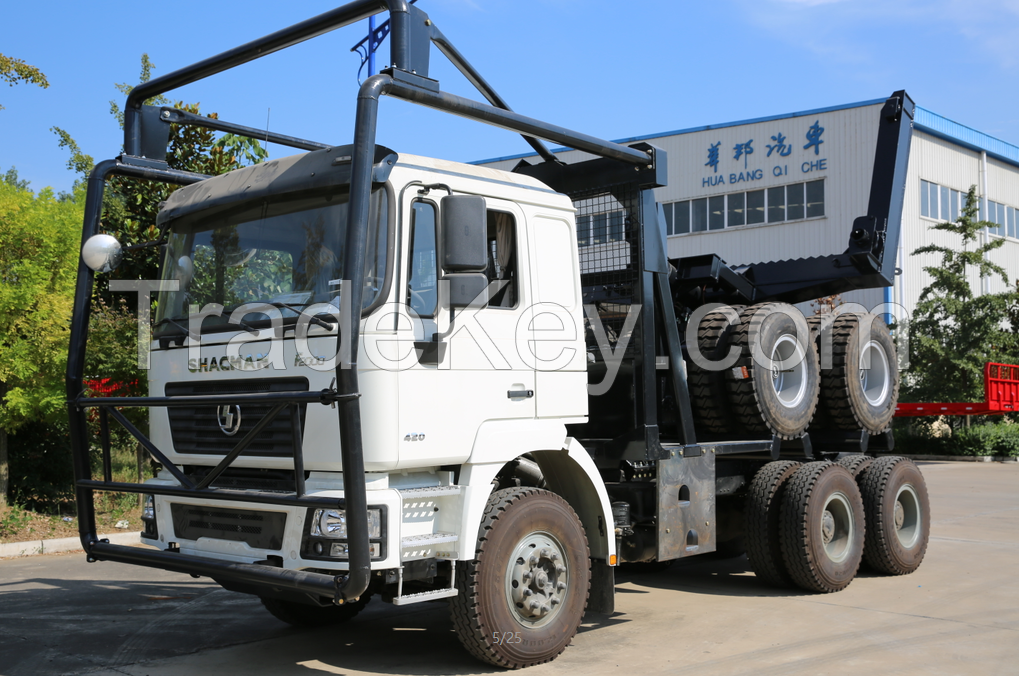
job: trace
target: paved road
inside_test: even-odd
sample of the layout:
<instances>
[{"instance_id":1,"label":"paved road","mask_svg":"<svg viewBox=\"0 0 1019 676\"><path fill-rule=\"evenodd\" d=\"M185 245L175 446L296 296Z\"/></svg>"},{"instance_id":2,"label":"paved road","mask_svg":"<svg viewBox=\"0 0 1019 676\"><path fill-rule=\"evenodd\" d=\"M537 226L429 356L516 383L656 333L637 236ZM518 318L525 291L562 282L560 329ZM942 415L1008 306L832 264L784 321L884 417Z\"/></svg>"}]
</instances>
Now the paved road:
<instances>
[{"instance_id":1,"label":"paved road","mask_svg":"<svg viewBox=\"0 0 1019 676\"><path fill-rule=\"evenodd\" d=\"M1019 672L1019 512L1019 466L975 463L924 463L933 505L932 538L924 565L910 577L861 576L838 595L815 595L775 590L758 583L743 559L683 562L662 573L619 575L616 616L601 624L586 623L570 648L555 662L529 670L528 674L783 674L921 673L926 674L1014 674ZM341 628L301 631L289 628L268 615L254 598L223 591L206 580L112 563L86 564L80 554L0 561L0 676L92 673L113 676L243 675L390 674L465 674L497 672L464 655L453 633L442 601L401 610L375 601L356 621Z\"/></svg>"}]
</instances>

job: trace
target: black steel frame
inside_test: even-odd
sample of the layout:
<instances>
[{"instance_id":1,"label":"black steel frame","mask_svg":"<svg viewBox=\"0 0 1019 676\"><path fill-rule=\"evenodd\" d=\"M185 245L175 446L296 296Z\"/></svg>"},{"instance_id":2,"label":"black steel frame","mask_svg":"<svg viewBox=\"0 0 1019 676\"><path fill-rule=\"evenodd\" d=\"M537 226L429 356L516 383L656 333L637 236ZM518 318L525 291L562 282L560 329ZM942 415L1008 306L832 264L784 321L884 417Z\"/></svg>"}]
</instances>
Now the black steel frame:
<instances>
[{"instance_id":1,"label":"black steel frame","mask_svg":"<svg viewBox=\"0 0 1019 676\"><path fill-rule=\"evenodd\" d=\"M654 165L651 153L594 138L514 113L419 8L400 0L356 0L331 11L133 88L125 106L124 155L97 165L88 180L82 243L98 232L106 180L117 175L188 185L209 177L169 169L164 159L170 123L197 125L305 149L323 147L317 143L169 109L143 105L143 101L386 10L391 20L391 68L365 81L358 94L352 158L344 271L353 280L363 276L379 98L388 95L520 133L549 164L556 160L538 139L558 143L642 169ZM332 597L338 604L358 598L367 588L371 571L357 370L359 315L337 330L337 342L345 330L350 337L349 357L337 364L335 389L314 393L201 397L201 402L230 404L255 398L276 404L267 420L289 405L293 421L297 403L315 401L337 407L345 507L348 515L349 571L337 576L287 570L263 565L230 563L178 553L141 550L100 541L96 533L93 491L111 490L300 506L337 506L337 501L318 501L303 496L303 470L295 472L295 497L212 489L210 477L196 486L115 409L125 406L172 406L195 402L196 397L148 397L105 399L83 397L85 350L94 272L79 262L66 382L81 542L91 560L114 560L256 585L280 587L300 593ZM109 455L109 415L123 425L182 483L180 489L111 482ZM493 105L488 105L439 91L438 82L428 78L428 48L433 42ZM99 408L104 481L94 481L91 474L86 409ZM222 472L244 449L244 439L209 476ZM351 284L350 307L361 307L362 285ZM298 433L294 435L295 471L303 463Z\"/></svg>"}]
</instances>

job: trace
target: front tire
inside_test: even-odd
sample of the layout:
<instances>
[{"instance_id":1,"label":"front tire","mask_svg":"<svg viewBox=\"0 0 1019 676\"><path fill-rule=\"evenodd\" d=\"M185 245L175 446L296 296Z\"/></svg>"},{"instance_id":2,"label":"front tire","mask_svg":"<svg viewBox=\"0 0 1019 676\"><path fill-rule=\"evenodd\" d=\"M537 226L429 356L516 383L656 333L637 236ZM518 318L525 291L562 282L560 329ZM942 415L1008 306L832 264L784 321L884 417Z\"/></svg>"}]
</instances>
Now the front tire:
<instances>
[{"instance_id":1,"label":"front tire","mask_svg":"<svg viewBox=\"0 0 1019 676\"><path fill-rule=\"evenodd\" d=\"M459 639L468 652L482 661L504 668L522 668L551 661L563 651L577 632L586 608L590 584L590 559L586 535L577 515L563 498L546 490L525 487L500 490L491 494L481 525L475 559L456 568L458 595L450 600L451 616Z\"/></svg>"}]
</instances>

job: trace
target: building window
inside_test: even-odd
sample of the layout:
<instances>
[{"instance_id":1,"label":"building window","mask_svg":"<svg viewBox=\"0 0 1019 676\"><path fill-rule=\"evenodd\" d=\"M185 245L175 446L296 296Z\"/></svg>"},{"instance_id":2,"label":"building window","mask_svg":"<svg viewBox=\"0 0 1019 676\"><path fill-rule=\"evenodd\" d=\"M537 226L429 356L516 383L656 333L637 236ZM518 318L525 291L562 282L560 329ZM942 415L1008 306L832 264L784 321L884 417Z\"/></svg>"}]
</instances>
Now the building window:
<instances>
[{"instance_id":1,"label":"building window","mask_svg":"<svg viewBox=\"0 0 1019 676\"><path fill-rule=\"evenodd\" d=\"M757 224L764 223L765 219L765 190L759 190L746 193L747 213L747 224Z\"/></svg>"},{"instance_id":2,"label":"building window","mask_svg":"<svg viewBox=\"0 0 1019 676\"><path fill-rule=\"evenodd\" d=\"M727 219L730 226L744 225L746 222L745 199L745 193L736 193L738 194L729 195L727 199L728 205L728 212Z\"/></svg>"},{"instance_id":3,"label":"building window","mask_svg":"<svg viewBox=\"0 0 1019 676\"><path fill-rule=\"evenodd\" d=\"M719 230L724 229L726 216L725 209L725 196L715 196L709 198L708 210L709 214L709 230Z\"/></svg>"},{"instance_id":4,"label":"building window","mask_svg":"<svg viewBox=\"0 0 1019 676\"><path fill-rule=\"evenodd\" d=\"M707 230L707 198L691 200L691 228L692 232L701 232Z\"/></svg>"},{"instance_id":5,"label":"building window","mask_svg":"<svg viewBox=\"0 0 1019 676\"><path fill-rule=\"evenodd\" d=\"M748 225L781 223L824 216L824 179L815 181L746 192L682 201L663 205L669 236Z\"/></svg>"},{"instance_id":6,"label":"building window","mask_svg":"<svg viewBox=\"0 0 1019 676\"><path fill-rule=\"evenodd\" d=\"M781 222L786 220L785 213L785 186L773 188L767 189L768 215L768 223L774 223Z\"/></svg>"},{"instance_id":7,"label":"building window","mask_svg":"<svg viewBox=\"0 0 1019 676\"><path fill-rule=\"evenodd\" d=\"M921 180L921 199L920 210L921 216L935 220L956 222L961 215L966 203L967 191L960 191L926 181ZM988 228L988 233L993 236L1019 238L1019 209L991 200L979 199L977 219L991 224Z\"/></svg>"},{"instance_id":8,"label":"building window","mask_svg":"<svg viewBox=\"0 0 1019 676\"><path fill-rule=\"evenodd\" d=\"M578 245L583 246L624 240L624 214L622 210L612 210L614 211L583 215L577 217L577 227ZM666 208L667 222L669 217L670 211Z\"/></svg>"},{"instance_id":9,"label":"building window","mask_svg":"<svg viewBox=\"0 0 1019 676\"><path fill-rule=\"evenodd\" d=\"M930 182L921 180L920 212L922 216L936 220L957 222L965 203L967 192L956 190ZM983 220L983 207L981 203L979 219Z\"/></svg>"},{"instance_id":10,"label":"building window","mask_svg":"<svg viewBox=\"0 0 1019 676\"><path fill-rule=\"evenodd\" d=\"M825 210L825 201L824 180L817 180L805 184L806 190L806 200L807 204L806 213L806 218L812 218L824 216Z\"/></svg>"},{"instance_id":11,"label":"building window","mask_svg":"<svg viewBox=\"0 0 1019 676\"><path fill-rule=\"evenodd\" d=\"M786 191L787 202L786 207L786 213L787 217L790 221L803 219L805 214L804 191L804 184L796 184L787 186Z\"/></svg>"}]
</instances>

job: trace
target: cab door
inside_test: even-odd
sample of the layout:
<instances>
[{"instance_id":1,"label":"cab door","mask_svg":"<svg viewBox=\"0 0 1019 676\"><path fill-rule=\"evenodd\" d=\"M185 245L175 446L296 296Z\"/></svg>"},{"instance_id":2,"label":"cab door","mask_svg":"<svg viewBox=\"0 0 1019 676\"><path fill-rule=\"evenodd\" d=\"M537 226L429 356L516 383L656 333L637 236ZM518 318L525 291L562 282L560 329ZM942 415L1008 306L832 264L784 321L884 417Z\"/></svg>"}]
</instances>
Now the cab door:
<instances>
[{"instance_id":1,"label":"cab door","mask_svg":"<svg viewBox=\"0 0 1019 676\"><path fill-rule=\"evenodd\" d=\"M530 291L526 233L523 212L511 202L486 197L486 217L490 303L486 307L457 309L450 320L450 309L440 307L439 283L444 271L439 268L436 247L441 219L441 199L411 195L404 206L403 301L417 319L400 324L401 343L410 343L413 330L418 360L402 369L399 376L400 466L452 464L465 461L470 456L479 427L487 420L533 419L535 415L535 375L533 366L520 356L530 330ZM435 333L441 335L438 342L432 340Z\"/></svg>"}]
</instances>

